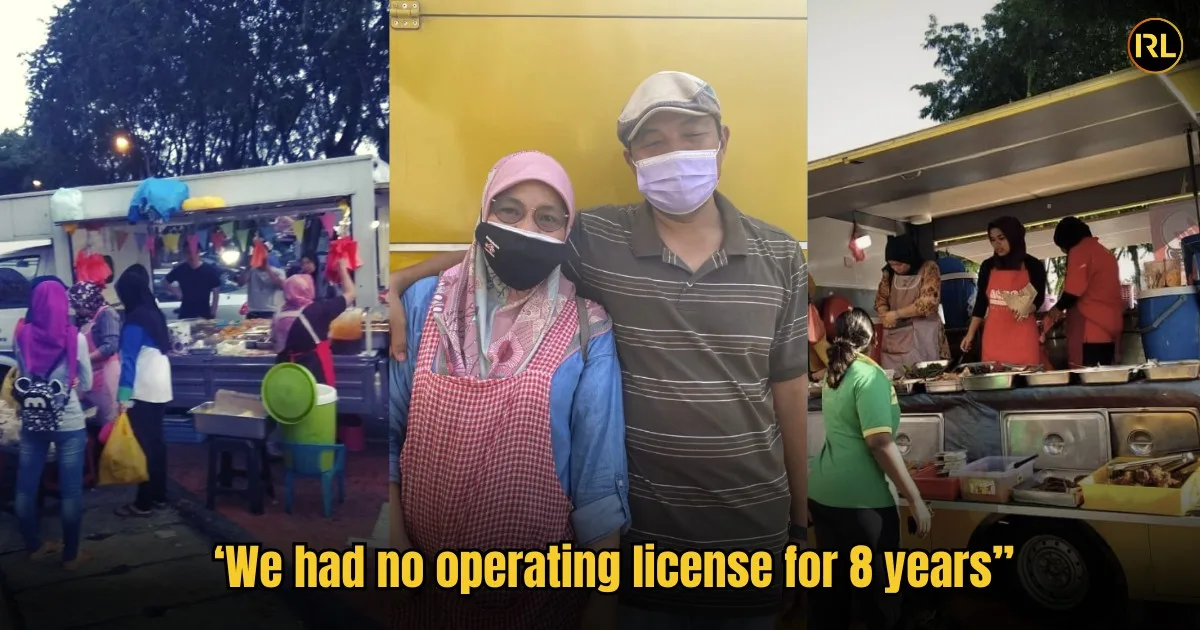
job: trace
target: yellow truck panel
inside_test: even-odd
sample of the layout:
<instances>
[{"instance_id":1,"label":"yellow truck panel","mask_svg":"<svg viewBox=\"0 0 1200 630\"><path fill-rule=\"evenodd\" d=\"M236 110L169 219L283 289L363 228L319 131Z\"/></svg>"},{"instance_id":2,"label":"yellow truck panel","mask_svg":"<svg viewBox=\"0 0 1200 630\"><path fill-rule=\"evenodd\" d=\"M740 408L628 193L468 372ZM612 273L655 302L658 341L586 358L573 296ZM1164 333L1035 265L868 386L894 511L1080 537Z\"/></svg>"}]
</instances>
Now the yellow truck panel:
<instances>
[{"instance_id":1,"label":"yellow truck panel","mask_svg":"<svg viewBox=\"0 0 1200 630\"><path fill-rule=\"evenodd\" d=\"M525 0L500 3L481 0L427 0L415 11L394 1L391 35L391 238L393 267L412 263L434 250L423 245L469 243L480 207L480 195L488 168L504 154L525 149L542 150L560 160L572 176L579 206L636 201L640 196L615 134L616 117L633 89L647 76L659 70L682 70L702 77L716 88L731 135L721 188L743 211L786 229L798 240L806 240L806 4L782 0L617 1Z\"/></svg>"}]
</instances>

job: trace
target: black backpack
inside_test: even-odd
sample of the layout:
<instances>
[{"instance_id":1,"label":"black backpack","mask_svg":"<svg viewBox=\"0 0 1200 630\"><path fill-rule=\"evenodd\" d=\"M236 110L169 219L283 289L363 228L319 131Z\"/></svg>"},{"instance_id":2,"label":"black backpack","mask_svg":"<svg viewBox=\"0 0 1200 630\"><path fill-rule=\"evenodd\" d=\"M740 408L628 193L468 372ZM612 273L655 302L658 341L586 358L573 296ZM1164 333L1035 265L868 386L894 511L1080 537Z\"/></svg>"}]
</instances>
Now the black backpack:
<instances>
[{"instance_id":1,"label":"black backpack","mask_svg":"<svg viewBox=\"0 0 1200 630\"><path fill-rule=\"evenodd\" d=\"M12 393L14 399L18 404L18 414L24 430L44 432L58 430L69 400L70 386L59 380L33 374L23 374L14 381ZM53 364L47 375L52 374L67 356L65 350L62 357Z\"/></svg>"}]
</instances>

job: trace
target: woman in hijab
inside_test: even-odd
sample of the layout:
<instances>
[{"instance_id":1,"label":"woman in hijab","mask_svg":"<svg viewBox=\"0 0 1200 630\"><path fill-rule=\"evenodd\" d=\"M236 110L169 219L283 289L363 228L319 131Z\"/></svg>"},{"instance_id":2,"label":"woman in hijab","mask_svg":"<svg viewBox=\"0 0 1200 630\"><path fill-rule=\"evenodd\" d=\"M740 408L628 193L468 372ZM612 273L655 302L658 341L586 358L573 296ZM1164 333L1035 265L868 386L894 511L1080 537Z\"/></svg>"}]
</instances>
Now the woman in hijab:
<instances>
[{"instance_id":1,"label":"woman in hijab","mask_svg":"<svg viewBox=\"0 0 1200 630\"><path fill-rule=\"evenodd\" d=\"M902 235L888 238L885 251L886 264L877 292L875 307L884 327L881 360L882 368L899 370L904 366L922 362L950 358L949 348L939 313L941 280L939 268L935 261L923 259L914 240L910 236Z\"/></svg>"},{"instance_id":2,"label":"woman in hijab","mask_svg":"<svg viewBox=\"0 0 1200 630\"><path fill-rule=\"evenodd\" d=\"M1067 269L1061 296L1047 315L1045 330L1065 319L1069 366L1074 368L1113 364L1116 360L1117 346L1123 327L1123 314L1118 263L1116 257L1095 238L1086 224L1076 217L1066 217L1059 222L1054 232L1054 242L1067 256Z\"/></svg>"},{"instance_id":3,"label":"woman in hijab","mask_svg":"<svg viewBox=\"0 0 1200 630\"><path fill-rule=\"evenodd\" d=\"M967 333L960 345L964 354L970 351L979 328L983 325L982 360L1024 366L1042 365L1043 361L1036 318L1032 317L1044 302L1046 285L1046 273L1044 263L1026 252L1024 227L1015 217L1001 217L988 224L988 237L995 253L980 266L977 287L977 297Z\"/></svg>"},{"instance_id":4,"label":"woman in hijab","mask_svg":"<svg viewBox=\"0 0 1200 630\"><path fill-rule=\"evenodd\" d=\"M296 274L284 282L284 304L274 318L272 335L278 355L277 363L289 362L299 364L309 369L319 383L336 386L332 355L328 339L331 324L356 298L355 287L346 268L342 266L340 272L343 295L324 300L316 300L313 278L309 273Z\"/></svg>"},{"instance_id":5,"label":"woman in hijab","mask_svg":"<svg viewBox=\"0 0 1200 630\"><path fill-rule=\"evenodd\" d=\"M14 334L18 331L23 324L29 317L34 307L32 305L32 296L35 289L40 285L47 282L55 283L60 285L65 289L67 288L66 284L58 277L49 275L34 277L29 286L29 294L31 298L30 307L28 307L25 316L17 321L14 327Z\"/></svg>"},{"instance_id":6,"label":"woman in hijab","mask_svg":"<svg viewBox=\"0 0 1200 630\"><path fill-rule=\"evenodd\" d=\"M118 392L118 400L122 411L127 413L133 431L146 456L149 479L138 487L134 502L118 509L119 516L149 516L153 510L166 506L167 454L163 426L166 404L172 400L171 367L168 357L172 343L165 318L151 290L150 274L144 266L136 263L120 275L115 288L125 312L120 338L121 367Z\"/></svg>"},{"instance_id":7,"label":"woman in hijab","mask_svg":"<svg viewBox=\"0 0 1200 630\"><path fill-rule=\"evenodd\" d=\"M15 501L15 508L26 549L35 560L60 553L64 568L73 569L88 557L80 550L83 478L87 437L84 416L77 392L91 390L92 378L87 341L71 323L66 288L61 282L40 282L32 292L29 314L15 337L15 352L20 376L14 382L13 393L19 405L19 417L22 424ZM41 542L39 531L38 496L50 445L55 445L57 462L63 542Z\"/></svg>"},{"instance_id":8,"label":"woman in hijab","mask_svg":"<svg viewBox=\"0 0 1200 630\"><path fill-rule=\"evenodd\" d=\"M101 285L88 282L78 282L69 291L70 304L75 314L75 323L89 342L89 356L93 372L93 388L82 394L84 403L97 410L93 423L97 429L115 419L118 413L117 396L120 374L120 366L118 354L121 328L120 315L105 302Z\"/></svg>"},{"instance_id":9,"label":"woman in hijab","mask_svg":"<svg viewBox=\"0 0 1200 630\"><path fill-rule=\"evenodd\" d=\"M407 315L408 338L417 351L392 364L391 417L391 546L434 554L446 548L539 549L566 541L595 549L616 549L620 532L628 525L624 428L620 373L609 318L601 306L576 296L575 286L560 273L567 252L564 240L575 217L573 191L567 174L555 160L539 152L522 152L506 156L494 166L486 182L476 235L462 262L439 276L415 282L398 298ZM393 628L434 627L445 629L505 628L548 629L579 627L581 618L605 619L607 600L576 591L480 590L467 600L437 589L399 602Z\"/></svg>"}]
</instances>

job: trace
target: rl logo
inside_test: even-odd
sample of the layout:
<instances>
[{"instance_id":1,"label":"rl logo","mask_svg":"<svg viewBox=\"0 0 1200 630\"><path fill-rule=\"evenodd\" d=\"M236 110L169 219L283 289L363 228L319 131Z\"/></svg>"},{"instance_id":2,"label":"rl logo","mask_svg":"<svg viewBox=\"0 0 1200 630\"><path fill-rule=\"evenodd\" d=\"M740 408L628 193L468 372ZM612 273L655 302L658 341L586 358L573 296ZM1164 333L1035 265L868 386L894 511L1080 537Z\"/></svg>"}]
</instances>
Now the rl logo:
<instances>
[{"instance_id":1,"label":"rl logo","mask_svg":"<svg viewBox=\"0 0 1200 630\"><path fill-rule=\"evenodd\" d=\"M1165 19L1156 17L1143 20L1133 27L1128 35L1127 52L1133 65L1146 73L1159 74L1167 72L1178 64L1183 54L1183 38L1180 30L1171 22Z\"/></svg>"}]
</instances>

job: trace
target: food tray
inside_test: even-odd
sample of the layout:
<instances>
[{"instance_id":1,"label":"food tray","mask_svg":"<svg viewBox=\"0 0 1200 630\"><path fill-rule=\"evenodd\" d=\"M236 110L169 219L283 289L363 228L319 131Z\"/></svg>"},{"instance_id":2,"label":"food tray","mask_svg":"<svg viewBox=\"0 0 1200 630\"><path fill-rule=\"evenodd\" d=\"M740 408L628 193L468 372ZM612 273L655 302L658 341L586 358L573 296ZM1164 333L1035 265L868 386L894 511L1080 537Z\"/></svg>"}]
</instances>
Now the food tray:
<instances>
[{"instance_id":1,"label":"food tray","mask_svg":"<svg viewBox=\"0 0 1200 630\"><path fill-rule=\"evenodd\" d=\"M1056 370L1054 371L1036 372L1025 375L1027 385L1031 387L1062 386L1069 385L1071 381L1071 376L1072 372L1069 370Z\"/></svg>"},{"instance_id":2,"label":"food tray","mask_svg":"<svg viewBox=\"0 0 1200 630\"><path fill-rule=\"evenodd\" d=\"M1017 373L1013 372L1000 372L988 374L964 376L961 380L963 389L967 391L985 391L1008 390L1014 388Z\"/></svg>"},{"instance_id":3,"label":"food tray","mask_svg":"<svg viewBox=\"0 0 1200 630\"><path fill-rule=\"evenodd\" d=\"M960 378L952 380L941 380L925 381L924 385L926 392L931 394L952 393L963 391L963 385Z\"/></svg>"},{"instance_id":4,"label":"food tray","mask_svg":"<svg viewBox=\"0 0 1200 630\"><path fill-rule=\"evenodd\" d=\"M196 431L211 435L252 439L265 439L269 432L271 420L267 418L229 415L210 412L217 403L213 402L207 402L193 408L190 412L194 419L194 424Z\"/></svg>"},{"instance_id":5,"label":"food tray","mask_svg":"<svg viewBox=\"0 0 1200 630\"><path fill-rule=\"evenodd\" d=\"M897 394L903 396L915 394L917 386L922 382L916 379L903 379L898 381L894 381L894 387Z\"/></svg>"},{"instance_id":6,"label":"food tray","mask_svg":"<svg viewBox=\"0 0 1200 630\"><path fill-rule=\"evenodd\" d=\"M942 477L937 475L938 465L934 464L922 468L912 473L912 478L923 500L938 500L953 501L959 499L961 483L959 477L949 476Z\"/></svg>"},{"instance_id":7,"label":"food tray","mask_svg":"<svg viewBox=\"0 0 1200 630\"><path fill-rule=\"evenodd\" d=\"M1118 457L1080 481L1084 499L1083 508L1093 510L1171 516L1182 516L1188 514L1200 506L1200 475L1195 472L1200 466L1200 462L1192 463L1183 470L1193 472L1180 488L1164 488L1117 485L1109 484L1109 465L1147 459L1134 457Z\"/></svg>"},{"instance_id":8,"label":"food tray","mask_svg":"<svg viewBox=\"0 0 1200 630\"><path fill-rule=\"evenodd\" d=\"M1012 489L1012 498L1014 502L1034 504L1068 508L1078 508L1083 502L1083 496L1082 489L1078 487L1066 492L1052 492L1033 489L1049 477L1056 477L1074 481L1078 477L1087 475L1086 471L1069 471L1045 470L1036 472L1033 477L1022 482Z\"/></svg>"},{"instance_id":9,"label":"food tray","mask_svg":"<svg viewBox=\"0 0 1200 630\"><path fill-rule=\"evenodd\" d=\"M1129 382L1137 368L1129 366L1106 366L1073 370L1073 373L1078 374L1082 383L1088 385L1102 385L1121 384Z\"/></svg>"},{"instance_id":10,"label":"food tray","mask_svg":"<svg viewBox=\"0 0 1200 630\"><path fill-rule=\"evenodd\" d=\"M1177 361L1173 362L1165 362L1146 366L1143 371L1148 381L1173 381L1194 380L1200 377L1200 361Z\"/></svg>"},{"instance_id":11,"label":"food tray","mask_svg":"<svg viewBox=\"0 0 1200 630\"><path fill-rule=\"evenodd\" d=\"M960 470L949 473L961 480L961 492L963 500L993 503L1007 503L1011 496L1012 489L1033 476L1033 463L1037 456L1018 457L988 456L970 463Z\"/></svg>"}]
</instances>

